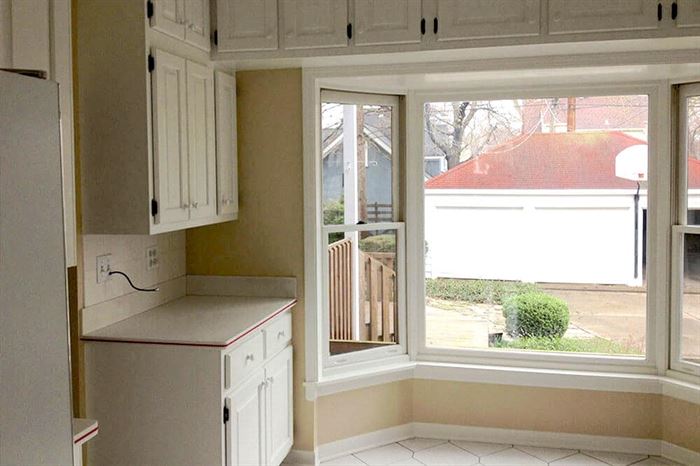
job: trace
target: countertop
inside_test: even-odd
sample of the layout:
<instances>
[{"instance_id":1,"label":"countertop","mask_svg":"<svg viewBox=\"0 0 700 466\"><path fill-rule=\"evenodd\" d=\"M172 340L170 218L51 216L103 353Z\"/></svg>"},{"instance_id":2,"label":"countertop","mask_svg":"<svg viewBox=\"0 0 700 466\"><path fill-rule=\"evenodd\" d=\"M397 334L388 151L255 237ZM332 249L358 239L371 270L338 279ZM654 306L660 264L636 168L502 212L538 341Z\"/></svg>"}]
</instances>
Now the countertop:
<instances>
[{"instance_id":1,"label":"countertop","mask_svg":"<svg viewBox=\"0 0 700 466\"><path fill-rule=\"evenodd\" d=\"M73 441L75 445L81 445L97 435L99 426L96 420L81 418L72 418Z\"/></svg>"},{"instance_id":2,"label":"countertop","mask_svg":"<svg viewBox=\"0 0 700 466\"><path fill-rule=\"evenodd\" d=\"M86 334L82 336L82 340L182 345L225 348L277 315L290 308L298 301L294 298L275 298L224 296L185 296Z\"/></svg>"}]
</instances>

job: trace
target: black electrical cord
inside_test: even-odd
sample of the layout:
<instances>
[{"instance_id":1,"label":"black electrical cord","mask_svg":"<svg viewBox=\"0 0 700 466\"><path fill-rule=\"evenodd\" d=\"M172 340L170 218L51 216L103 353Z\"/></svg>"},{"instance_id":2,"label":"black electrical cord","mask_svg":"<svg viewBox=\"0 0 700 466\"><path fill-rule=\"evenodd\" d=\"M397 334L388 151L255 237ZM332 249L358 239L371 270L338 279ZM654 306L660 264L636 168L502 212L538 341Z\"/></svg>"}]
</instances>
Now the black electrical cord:
<instances>
[{"instance_id":1,"label":"black electrical cord","mask_svg":"<svg viewBox=\"0 0 700 466\"><path fill-rule=\"evenodd\" d=\"M116 274L124 276L132 288L138 291L147 292L155 292L159 291L159 287L153 288L142 288L135 286L131 280L128 275L123 272L119 271L110 271L109 274L110 276Z\"/></svg>"}]
</instances>

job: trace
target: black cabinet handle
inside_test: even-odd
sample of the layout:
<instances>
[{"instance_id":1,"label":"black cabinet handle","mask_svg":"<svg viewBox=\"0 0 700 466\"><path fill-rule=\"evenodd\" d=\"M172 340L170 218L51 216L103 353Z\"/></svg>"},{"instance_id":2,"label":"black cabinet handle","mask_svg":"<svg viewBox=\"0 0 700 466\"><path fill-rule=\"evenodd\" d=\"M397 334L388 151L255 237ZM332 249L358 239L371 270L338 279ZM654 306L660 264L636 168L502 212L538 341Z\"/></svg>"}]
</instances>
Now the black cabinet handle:
<instances>
[{"instance_id":1,"label":"black cabinet handle","mask_svg":"<svg viewBox=\"0 0 700 466\"><path fill-rule=\"evenodd\" d=\"M438 32L438 19L439 18L435 17L433 23L433 30L434 34L437 34Z\"/></svg>"},{"instance_id":2,"label":"black cabinet handle","mask_svg":"<svg viewBox=\"0 0 700 466\"><path fill-rule=\"evenodd\" d=\"M673 2L672 5L671 16L672 20L676 20L676 19L678 15L678 6L677 2Z\"/></svg>"},{"instance_id":3,"label":"black cabinet handle","mask_svg":"<svg viewBox=\"0 0 700 466\"><path fill-rule=\"evenodd\" d=\"M657 10L657 15L658 21L662 21L663 17L663 7L661 3L658 3Z\"/></svg>"},{"instance_id":4,"label":"black cabinet handle","mask_svg":"<svg viewBox=\"0 0 700 466\"><path fill-rule=\"evenodd\" d=\"M422 35L425 35L426 31L426 22L425 18L422 18L420 24L420 30Z\"/></svg>"},{"instance_id":5,"label":"black cabinet handle","mask_svg":"<svg viewBox=\"0 0 700 466\"><path fill-rule=\"evenodd\" d=\"M347 32L347 37L348 39L352 39L352 23L348 23L347 25L346 34Z\"/></svg>"}]
</instances>

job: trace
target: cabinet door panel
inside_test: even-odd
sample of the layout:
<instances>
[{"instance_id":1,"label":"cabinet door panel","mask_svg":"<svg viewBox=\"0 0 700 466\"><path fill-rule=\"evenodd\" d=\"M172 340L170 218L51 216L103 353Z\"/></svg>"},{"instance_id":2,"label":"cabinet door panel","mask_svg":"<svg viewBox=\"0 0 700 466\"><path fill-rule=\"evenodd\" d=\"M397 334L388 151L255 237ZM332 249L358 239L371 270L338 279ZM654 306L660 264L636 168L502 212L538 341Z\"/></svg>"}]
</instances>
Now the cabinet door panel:
<instances>
[{"instance_id":1,"label":"cabinet door panel","mask_svg":"<svg viewBox=\"0 0 700 466\"><path fill-rule=\"evenodd\" d=\"M185 4L185 17L186 19L185 41L206 51L210 51L210 19L209 4L208 0L188 0Z\"/></svg>"},{"instance_id":2,"label":"cabinet door panel","mask_svg":"<svg viewBox=\"0 0 700 466\"><path fill-rule=\"evenodd\" d=\"M153 0L153 15L150 20L151 27L156 30L183 40L185 39L185 35L184 0Z\"/></svg>"},{"instance_id":3,"label":"cabinet door panel","mask_svg":"<svg viewBox=\"0 0 700 466\"><path fill-rule=\"evenodd\" d=\"M186 74L186 60L158 50L154 50L155 68L152 74L154 183L154 194L159 204L159 211L155 222L163 224L186 221L189 217L188 183L189 171L187 155Z\"/></svg>"},{"instance_id":4,"label":"cabinet door panel","mask_svg":"<svg viewBox=\"0 0 700 466\"><path fill-rule=\"evenodd\" d=\"M348 16L347 9L347 0L282 0L282 25L284 33L283 46L286 49L325 48L332 47L347 46L348 42L347 33Z\"/></svg>"},{"instance_id":5,"label":"cabinet door panel","mask_svg":"<svg viewBox=\"0 0 700 466\"><path fill-rule=\"evenodd\" d=\"M214 88L213 71L208 67L187 60L187 113L188 143L189 175L190 213L192 219L208 218L216 216L216 173Z\"/></svg>"},{"instance_id":6,"label":"cabinet door panel","mask_svg":"<svg viewBox=\"0 0 700 466\"><path fill-rule=\"evenodd\" d=\"M414 43L420 43L422 36L420 28L420 24L422 17L422 6L420 0L355 0L355 24L356 32L354 45L372 45Z\"/></svg>"},{"instance_id":7,"label":"cabinet door panel","mask_svg":"<svg viewBox=\"0 0 700 466\"><path fill-rule=\"evenodd\" d=\"M696 0L677 0L678 8L678 17L675 24L680 28L691 27L700 27L700 3Z\"/></svg>"},{"instance_id":8,"label":"cabinet door panel","mask_svg":"<svg viewBox=\"0 0 700 466\"><path fill-rule=\"evenodd\" d=\"M218 51L245 51L274 50L278 48L277 27L277 0L217 0Z\"/></svg>"},{"instance_id":9,"label":"cabinet door panel","mask_svg":"<svg viewBox=\"0 0 700 466\"><path fill-rule=\"evenodd\" d=\"M657 29L660 23L657 18L657 2L645 0L549 0L549 34L559 34L585 32L606 32Z\"/></svg>"},{"instance_id":10,"label":"cabinet door panel","mask_svg":"<svg viewBox=\"0 0 700 466\"><path fill-rule=\"evenodd\" d=\"M292 365L292 347L290 346L273 358L266 366L267 394L267 436L269 464L279 464L286 456L290 449L293 442L293 427L292 378L293 374Z\"/></svg>"},{"instance_id":11,"label":"cabinet door panel","mask_svg":"<svg viewBox=\"0 0 700 466\"><path fill-rule=\"evenodd\" d=\"M437 37L437 41L447 41L467 39L509 37L532 36L538 35L540 30L540 0L437 0L437 16L439 20L439 25Z\"/></svg>"},{"instance_id":12,"label":"cabinet door panel","mask_svg":"<svg viewBox=\"0 0 700 466\"><path fill-rule=\"evenodd\" d=\"M215 77L216 95L217 168L218 210L219 215L236 215L238 210L237 159L236 93L235 78L221 72L217 72Z\"/></svg>"},{"instance_id":13,"label":"cabinet door panel","mask_svg":"<svg viewBox=\"0 0 700 466\"><path fill-rule=\"evenodd\" d=\"M251 376L248 381L224 401L229 410L229 420L226 425L226 442L227 466L257 466L267 464L265 460L265 449L264 426L265 415L264 396L264 370L260 369Z\"/></svg>"}]
</instances>

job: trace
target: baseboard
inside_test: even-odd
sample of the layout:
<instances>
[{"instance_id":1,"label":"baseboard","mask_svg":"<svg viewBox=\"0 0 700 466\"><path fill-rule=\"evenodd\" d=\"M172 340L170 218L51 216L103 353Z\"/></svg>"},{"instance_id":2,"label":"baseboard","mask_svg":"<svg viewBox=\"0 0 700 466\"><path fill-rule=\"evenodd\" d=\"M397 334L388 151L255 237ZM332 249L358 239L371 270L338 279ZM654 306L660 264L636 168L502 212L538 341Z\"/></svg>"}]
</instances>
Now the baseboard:
<instances>
[{"instance_id":1,"label":"baseboard","mask_svg":"<svg viewBox=\"0 0 700 466\"><path fill-rule=\"evenodd\" d=\"M317 455L315 451L299 450L291 450L285 459L283 464L294 465L305 465L314 466L318 464L317 459Z\"/></svg>"},{"instance_id":2,"label":"baseboard","mask_svg":"<svg viewBox=\"0 0 700 466\"><path fill-rule=\"evenodd\" d=\"M318 453L319 461L326 461L365 449L372 448L414 437L415 435L413 422L401 425L392 427L324 444L318 447Z\"/></svg>"},{"instance_id":3,"label":"baseboard","mask_svg":"<svg viewBox=\"0 0 700 466\"><path fill-rule=\"evenodd\" d=\"M415 437L506 443L532 446L632 453L661 456L687 465L700 464L700 453L661 440L580 434L466 426L413 422L319 445L317 457L318 461L327 461L355 452Z\"/></svg>"}]
</instances>

